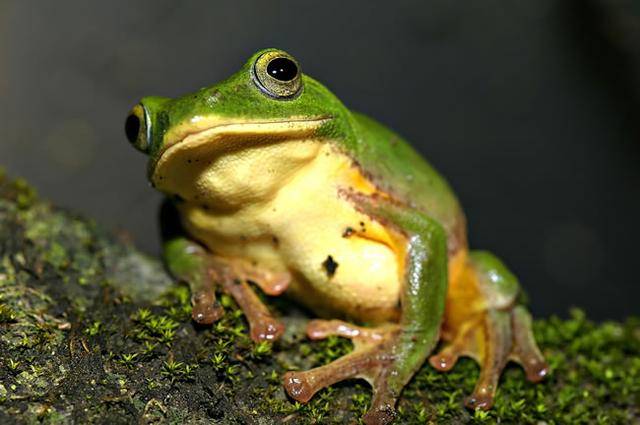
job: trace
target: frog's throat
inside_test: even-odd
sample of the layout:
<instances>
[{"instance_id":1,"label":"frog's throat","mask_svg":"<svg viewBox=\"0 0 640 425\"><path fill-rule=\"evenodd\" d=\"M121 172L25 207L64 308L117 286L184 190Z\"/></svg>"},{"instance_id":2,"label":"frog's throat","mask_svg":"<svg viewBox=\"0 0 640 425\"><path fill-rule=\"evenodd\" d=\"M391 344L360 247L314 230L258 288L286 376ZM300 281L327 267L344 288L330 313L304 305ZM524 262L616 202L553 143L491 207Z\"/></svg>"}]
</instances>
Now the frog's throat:
<instances>
[{"instance_id":1,"label":"frog's throat","mask_svg":"<svg viewBox=\"0 0 640 425\"><path fill-rule=\"evenodd\" d=\"M328 117L318 117L313 119L305 118L296 119L292 118L282 121L261 121L227 122L220 120L216 120L210 125L203 128L201 124L190 129L183 128L166 135L163 148L149 164L148 174L151 181L155 182L156 177L176 153L182 151L193 150L206 145L216 146L215 150L220 154L233 151L257 143L272 143L294 139L311 138L317 134L317 130L332 119Z\"/></svg>"}]
</instances>

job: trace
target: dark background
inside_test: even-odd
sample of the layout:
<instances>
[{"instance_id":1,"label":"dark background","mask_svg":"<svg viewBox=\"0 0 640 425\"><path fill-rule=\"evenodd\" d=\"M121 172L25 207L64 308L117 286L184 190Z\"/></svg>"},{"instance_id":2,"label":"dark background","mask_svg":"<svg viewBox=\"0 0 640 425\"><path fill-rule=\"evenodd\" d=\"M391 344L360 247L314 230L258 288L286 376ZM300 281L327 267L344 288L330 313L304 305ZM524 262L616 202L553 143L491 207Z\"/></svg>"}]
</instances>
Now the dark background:
<instances>
[{"instance_id":1,"label":"dark background","mask_svg":"<svg viewBox=\"0 0 640 425\"><path fill-rule=\"evenodd\" d=\"M639 312L640 287L638 249L640 198L638 70L640 38L639 10L627 2L545 0L497 1L493 0L389 2L322 1L180 2L157 1L0 2L0 162L11 174L24 176L56 203L95 218L99 223L131 233L137 245L149 253L159 253L156 212L160 197L145 182L145 158L127 145L122 123L130 107L143 95L176 96L228 77L257 49L274 46L290 51L301 63L304 71L325 83L350 107L369 114L404 135L449 179L467 210L471 246L491 250L504 259L519 276L529 295L534 315L565 314L571 305L580 306L597 319L620 318Z\"/></svg>"}]
</instances>

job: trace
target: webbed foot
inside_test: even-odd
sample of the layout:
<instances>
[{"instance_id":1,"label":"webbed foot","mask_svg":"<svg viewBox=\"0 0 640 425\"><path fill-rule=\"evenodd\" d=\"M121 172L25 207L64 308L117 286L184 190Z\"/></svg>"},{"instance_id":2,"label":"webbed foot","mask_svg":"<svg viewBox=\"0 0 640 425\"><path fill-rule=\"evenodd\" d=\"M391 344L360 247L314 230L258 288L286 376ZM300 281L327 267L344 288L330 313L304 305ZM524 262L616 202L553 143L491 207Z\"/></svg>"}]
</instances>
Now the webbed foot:
<instances>
[{"instance_id":1,"label":"webbed foot","mask_svg":"<svg viewBox=\"0 0 640 425\"><path fill-rule=\"evenodd\" d=\"M528 380L532 382L538 382L548 374L548 367L534 340L531 327L531 317L524 307L517 306L512 309L504 310L488 310L463 323L459 328L450 342L438 353L429 358L430 364L439 371L449 371L455 364L460 356L468 356L478 361L481 367L480 375L472 394L466 399L465 404L468 408L487 410L492 407L500 375L507 362L511 360L518 362L524 369Z\"/></svg>"},{"instance_id":2,"label":"webbed foot","mask_svg":"<svg viewBox=\"0 0 640 425\"><path fill-rule=\"evenodd\" d=\"M265 341L273 341L279 338L284 331L284 325L272 316L267 308L246 281L234 278L224 273L216 273L217 279L225 292L232 296L243 312L249 324L251 339L256 342ZM214 284L205 286L201 284L191 297L192 307L192 319L196 322L203 325L209 325L220 319L224 314L224 308L216 301Z\"/></svg>"},{"instance_id":3,"label":"webbed foot","mask_svg":"<svg viewBox=\"0 0 640 425\"><path fill-rule=\"evenodd\" d=\"M284 376L284 386L288 394L294 399L302 403L308 402L316 392L335 383L352 378L361 378L367 380L373 388L374 398L369 412L363 417L363 421L368 424L387 424L395 418L394 407L398 394L390 389L387 384L394 358L395 341L400 333L399 325L388 325L376 328L366 328L355 326L339 320L312 320L307 327L307 334L310 339L315 340L323 339L333 335L349 338L353 341L354 347L353 351L329 364L306 371L298 372L287 372Z\"/></svg>"}]
</instances>

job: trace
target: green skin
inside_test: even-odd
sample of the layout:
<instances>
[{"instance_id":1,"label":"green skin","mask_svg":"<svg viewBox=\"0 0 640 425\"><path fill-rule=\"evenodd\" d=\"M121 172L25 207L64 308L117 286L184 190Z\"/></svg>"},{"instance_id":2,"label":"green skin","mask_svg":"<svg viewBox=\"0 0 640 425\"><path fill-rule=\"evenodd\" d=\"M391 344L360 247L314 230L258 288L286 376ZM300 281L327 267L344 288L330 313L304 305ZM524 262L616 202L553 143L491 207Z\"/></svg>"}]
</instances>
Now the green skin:
<instances>
[{"instance_id":1,"label":"green skin","mask_svg":"<svg viewBox=\"0 0 640 425\"><path fill-rule=\"evenodd\" d=\"M269 48L253 55L239 71L226 80L177 99L146 97L141 100L146 122L146 133L131 142L150 156L148 175L152 175L168 131L196 116L216 115L225 117L259 120L286 120L291 117L329 118L318 131L320 136L334 144L354 161L377 187L393 196L394 201L350 193L348 197L360 211L396 229L406 236L408 241L406 269L400 303L399 332L395 332L383 355L376 353L387 360L378 363L374 374L360 373L373 383L375 395L373 406L364 419L371 423L386 423L392 419L394 405L402 389L421 366L437 344L445 312L448 280L448 258L458 250L466 249L465 222L459 203L446 181L404 140L380 124L348 109L323 85L303 73L301 93L293 98L281 99L266 95L257 85L252 71L257 59L266 52L277 51ZM194 297L207 297L213 285L207 253L201 246L185 235L170 231L165 233L165 257L169 268L175 276L190 283ZM519 290L517 279L490 253L471 253L470 258L479 273L482 290L487 299L513 302ZM221 313L210 298L212 313L217 319ZM509 315L499 319L503 326L509 326Z\"/></svg>"}]
</instances>

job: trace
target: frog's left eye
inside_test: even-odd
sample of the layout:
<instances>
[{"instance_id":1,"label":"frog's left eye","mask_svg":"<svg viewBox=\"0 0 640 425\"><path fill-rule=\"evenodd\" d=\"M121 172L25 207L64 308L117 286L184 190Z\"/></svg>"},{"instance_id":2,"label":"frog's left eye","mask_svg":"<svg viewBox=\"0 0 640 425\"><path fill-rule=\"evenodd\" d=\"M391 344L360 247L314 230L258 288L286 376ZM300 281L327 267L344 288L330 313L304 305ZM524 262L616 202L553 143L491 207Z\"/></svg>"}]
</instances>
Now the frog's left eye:
<instances>
[{"instance_id":1,"label":"frog's left eye","mask_svg":"<svg viewBox=\"0 0 640 425\"><path fill-rule=\"evenodd\" d=\"M302 86L300 67L293 57L282 51L270 51L261 55L255 62L253 69L254 80L256 84L263 92L272 97L280 99L291 99L300 93Z\"/></svg>"}]
</instances>

